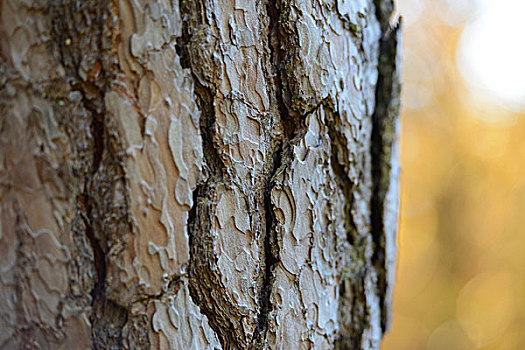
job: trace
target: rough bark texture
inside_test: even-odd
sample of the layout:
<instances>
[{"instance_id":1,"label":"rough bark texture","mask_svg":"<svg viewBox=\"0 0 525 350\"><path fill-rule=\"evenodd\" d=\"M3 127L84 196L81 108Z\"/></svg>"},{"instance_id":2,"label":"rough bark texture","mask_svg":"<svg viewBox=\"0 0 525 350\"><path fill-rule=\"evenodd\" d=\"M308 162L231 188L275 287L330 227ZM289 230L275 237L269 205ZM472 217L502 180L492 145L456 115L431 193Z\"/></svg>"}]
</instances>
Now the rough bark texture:
<instances>
[{"instance_id":1,"label":"rough bark texture","mask_svg":"<svg viewBox=\"0 0 525 350\"><path fill-rule=\"evenodd\" d=\"M398 27L389 28L392 0L267 0L0 0L0 269L0 348L62 349L83 348L235 349L314 348L377 349L388 324L395 260L397 185L396 137L399 100L398 63Z\"/></svg>"}]
</instances>

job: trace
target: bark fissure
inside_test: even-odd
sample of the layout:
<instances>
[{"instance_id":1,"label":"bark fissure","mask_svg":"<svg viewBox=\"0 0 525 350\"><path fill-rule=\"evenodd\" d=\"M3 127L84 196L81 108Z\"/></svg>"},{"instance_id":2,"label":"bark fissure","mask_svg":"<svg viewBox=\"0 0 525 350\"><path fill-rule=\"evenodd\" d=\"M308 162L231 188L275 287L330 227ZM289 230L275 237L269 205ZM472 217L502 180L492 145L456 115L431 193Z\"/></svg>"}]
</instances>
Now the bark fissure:
<instances>
[{"instance_id":1,"label":"bark fissure","mask_svg":"<svg viewBox=\"0 0 525 350\"><path fill-rule=\"evenodd\" d=\"M372 192L370 221L374 249L371 263L376 267L378 293L381 312L381 326L384 333L388 329L388 305L384 305L387 291L387 283L385 253L384 211L385 199L390 181L390 176L392 149L395 138L395 125L398 112L399 87L395 75L397 70L396 63L397 56L399 23L392 27L384 26L384 21L390 18L390 14L387 18L378 7L378 17L384 29L380 43L378 67L378 79L376 87L376 106L372 118L371 152L372 158Z\"/></svg>"},{"instance_id":2,"label":"bark fissure","mask_svg":"<svg viewBox=\"0 0 525 350\"><path fill-rule=\"evenodd\" d=\"M81 213L86 229L85 233L91 246L93 253L94 265L97 277L91 293L93 311L92 318L95 319L95 305L98 300L105 300L105 282L107 271L107 263L102 240L96 236L93 223L96 219L93 214L94 208L96 205L96 200L92 195L94 177L101 165L103 155L105 146L105 118L104 113L100 111L101 106L95 106L86 96L83 86L78 86L82 94L82 104L86 110L90 113L91 119L90 125L93 142L92 162L91 167L90 176L86 176L83 191L78 199L81 203ZM101 89L95 88L98 96L96 101L100 101L104 94ZM91 84L90 88L94 88Z\"/></svg>"},{"instance_id":3,"label":"bark fissure","mask_svg":"<svg viewBox=\"0 0 525 350\"><path fill-rule=\"evenodd\" d=\"M391 18L394 12L394 0L374 0L375 10L375 14L378 21L380 25L381 31L383 35L389 31L389 29Z\"/></svg>"},{"instance_id":4,"label":"bark fissure","mask_svg":"<svg viewBox=\"0 0 525 350\"><path fill-rule=\"evenodd\" d=\"M348 266L343 268L343 280L340 286L340 298L350 298L351 320L350 324L342 327L350 327L344 335L337 340L337 349L359 349L362 341L362 334L367 323L363 322L367 317L366 298L364 285L367 272L366 268L367 264L366 253L367 239L359 234L352 212L354 204L354 193L356 186L348 174L349 169L338 159L349 159L348 148L345 136L340 131L343 123L333 105L333 101L325 100L323 104L327 112L327 126L331 147L330 161L337 185L342 189L344 200L344 205L346 238L351 248L350 261L343 264ZM348 289L349 296L345 295Z\"/></svg>"},{"instance_id":5,"label":"bark fissure","mask_svg":"<svg viewBox=\"0 0 525 350\"><path fill-rule=\"evenodd\" d=\"M340 162L338 158L341 154L341 159L349 159L347 141L346 143L345 137L340 131L342 125L339 114L334 110L332 101L323 101L323 105L325 106L328 113L327 124L328 134L330 138L331 150L331 157L330 161L333 171L336 176L336 180L344 195L345 200L344 204L345 206L344 211L346 214L345 226L348 242L353 246L358 239L358 231L351 212L354 201L354 197L353 193L355 186L348 174L348 169L345 168L345 165Z\"/></svg>"},{"instance_id":6,"label":"bark fissure","mask_svg":"<svg viewBox=\"0 0 525 350\"><path fill-rule=\"evenodd\" d=\"M349 289L351 316L349 327L337 340L336 345L336 349L361 349L362 347L363 333L367 325L368 309L366 303L364 282L367 271L365 270L361 270L348 281L349 286L346 286L344 281L341 287L342 298L348 298L348 295L345 295L347 287Z\"/></svg>"},{"instance_id":7,"label":"bark fissure","mask_svg":"<svg viewBox=\"0 0 525 350\"><path fill-rule=\"evenodd\" d=\"M279 41L279 24L280 14L276 2L268 1L265 6L268 17L268 30L267 41L269 57L268 61L267 77L270 83L270 94L276 102L277 107L275 111L281 124L283 132L270 159L270 167L265 181L262 195L264 207L265 229L263 240L264 264L264 273L259 298L259 312L257 316L257 324L252 344L253 349L260 349L264 347L267 335L269 315L272 309L271 296L274 276L273 271L279 260L279 250L275 234L275 217L271 197L275 175L283 165L284 157L289 158L291 153L288 144L293 134L292 119L296 119L289 114L283 99L283 81L281 63L283 55Z\"/></svg>"},{"instance_id":8,"label":"bark fissure","mask_svg":"<svg viewBox=\"0 0 525 350\"><path fill-rule=\"evenodd\" d=\"M274 154L272 167L266 181L263 194L265 218L264 249L264 274L259 299L260 310L257 319L257 326L255 332L253 347L255 349L261 349L264 345L268 328L268 317L272 307L270 298L271 296L273 281L273 270L275 266L279 261L279 253L274 231L275 225L275 216L273 212L273 208L271 198L271 193L273 185L273 178L278 170L282 160L283 150L281 146Z\"/></svg>"},{"instance_id":9,"label":"bark fissure","mask_svg":"<svg viewBox=\"0 0 525 350\"><path fill-rule=\"evenodd\" d=\"M279 1L268 1L266 7L269 20L268 37L267 39L270 56L270 73L269 81L273 83L273 94L277 104L277 110L284 134L281 143L281 149L277 151L282 152L294 138L303 136L306 131L306 127L304 122L305 118L296 113L291 106L287 106L284 95L288 85L288 80L291 78L287 76L285 61L285 53L281 46L287 36L282 33L284 29L281 23L283 14L279 7L287 6Z\"/></svg>"},{"instance_id":10,"label":"bark fissure","mask_svg":"<svg viewBox=\"0 0 525 350\"><path fill-rule=\"evenodd\" d=\"M107 125L107 110L104 99L114 77L113 46L112 37L117 29L107 23L115 9L108 0L100 2L86 2L79 6L73 2L57 2L53 10L53 30L57 38L55 43L62 64L66 71L71 92L80 93L80 105L90 122L91 145L90 164L85 163L88 168L83 170L84 180L80 193L77 197L77 210L84 223L86 236L92 250L94 268L96 276L91 293L91 339L93 348L105 348L115 346L123 346L123 329L129 318L129 311L115 301L108 299L106 291L106 281L108 269L108 260L107 255L109 241L124 231L131 231L126 204L114 203L112 190L122 178L121 157L117 140L110 140ZM112 230L114 224L118 230Z\"/></svg>"},{"instance_id":11,"label":"bark fissure","mask_svg":"<svg viewBox=\"0 0 525 350\"><path fill-rule=\"evenodd\" d=\"M190 279L189 286L190 295L203 314L207 316L211 327L217 335L223 348L228 348L228 344L236 344L236 339L232 337L235 327L226 315L219 315L209 306L228 302L225 300L217 300L210 294L214 286L221 286L221 281L213 274L209 274L207 265L211 266L218 264L213 255L213 242L207 237L211 231L211 224L207 219L203 222L198 218L205 217L210 217L211 209L214 204L217 183L223 183L224 166L213 143L215 118L213 107L211 90L204 87L198 83L198 79L193 75L197 103L201 112L200 130L203 140L204 168L204 177L193 192L193 205L190 210L187 223L190 254L189 266L188 270Z\"/></svg>"},{"instance_id":12,"label":"bark fissure","mask_svg":"<svg viewBox=\"0 0 525 350\"><path fill-rule=\"evenodd\" d=\"M197 220L197 210L199 202L200 196L202 196L202 192L206 187L206 183L199 183L195 189L192 193L193 205L188 213L187 228L188 239L188 243L190 250L190 255L189 262L193 261L192 256L194 248L194 237L196 233L194 232Z\"/></svg>"},{"instance_id":13,"label":"bark fissure","mask_svg":"<svg viewBox=\"0 0 525 350\"><path fill-rule=\"evenodd\" d=\"M85 226L85 232L93 252L93 262L97 278L94 284L91 292L92 302L92 308L97 300L104 297L104 288L106 272L107 270L105 254L102 249L100 241L95 235L91 222L92 222L92 205L91 200L87 197L86 193L82 193L78 198L80 212Z\"/></svg>"},{"instance_id":14,"label":"bark fissure","mask_svg":"<svg viewBox=\"0 0 525 350\"><path fill-rule=\"evenodd\" d=\"M182 3L180 8L183 25L182 35L178 38L176 47L182 67L190 70L194 89L194 95L201 114L199 127L203 145L204 166L202 175L192 195L193 199L193 205L189 211L187 224L190 255L188 270L189 280L188 285L191 299L208 319L210 326L217 336L223 348L227 349L239 343L235 335L235 326L229 315L221 315L218 311L219 305L228 303L222 294L209 294L215 289L220 289L222 284L215 274L208 272L218 264L213 254L213 242L209 236L211 229L211 223L207 220L199 220L203 217L209 217L215 204L216 185L224 183L226 167L221 158L214 142L216 131L216 117L214 107L215 94L210 87L203 85L197 75L199 74L192 63L192 43L194 27L194 15L198 14L201 21L204 16L204 6L200 1Z\"/></svg>"}]
</instances>

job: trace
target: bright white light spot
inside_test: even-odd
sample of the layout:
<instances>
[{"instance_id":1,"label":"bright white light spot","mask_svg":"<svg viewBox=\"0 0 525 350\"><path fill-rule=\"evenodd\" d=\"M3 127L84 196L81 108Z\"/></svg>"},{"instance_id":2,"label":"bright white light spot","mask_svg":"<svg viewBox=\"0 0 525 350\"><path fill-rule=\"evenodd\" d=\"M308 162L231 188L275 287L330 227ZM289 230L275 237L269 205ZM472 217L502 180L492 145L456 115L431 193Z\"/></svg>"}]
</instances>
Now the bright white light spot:
<instances>
[{"instance_id":1,"label":"bright white light spot","mask_svg":"<svg viewBox=\"0 0 525 350\"><path fill-rule=\"evenodd\" d=\"M407 26L417 21L424 9L424 3L420 0L401 0L396 3L398 11L403 17L403 26Z\"/></svg>"},{"instance_id":2,"label":"bright white light spot","mask_svg":"<svg viewBox=\"0 0 525 350\"><path fill-rule=\"evenodd\" d=\"M525 1L519 0L482 0L482 8L477 19L465 27L460 40L457 57L460 71L471 85L480 92L486 91L490 92L502 102L512 109L523 108L525 104L525 47L523 17L525 13Z\"/></svg>"}]
</instances>

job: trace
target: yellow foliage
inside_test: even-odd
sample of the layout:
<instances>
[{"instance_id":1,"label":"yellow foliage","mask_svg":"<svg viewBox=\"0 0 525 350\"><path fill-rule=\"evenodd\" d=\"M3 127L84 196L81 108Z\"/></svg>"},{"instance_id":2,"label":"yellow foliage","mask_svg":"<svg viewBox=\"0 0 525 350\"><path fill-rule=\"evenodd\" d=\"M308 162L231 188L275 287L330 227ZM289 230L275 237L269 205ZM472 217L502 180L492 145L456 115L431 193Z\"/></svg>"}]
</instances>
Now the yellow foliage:
<instances>
[{"instance_id":1,"label":"yellow foliage","mask_svg":"<svg viewBox=\"0 0 525 350\"><path fill-rule=\"evenodd\" d=\"M457 56L462 30L478 16L475 8L468 11L461 7L470 1L402 0L399 4L399 11L406 19L404 29L404 87L401 141L401 201L398 272L395 290L393 324L381 347L386 350L409 349L525 349L525 145L525 117L514 104L506 104L465 80Z\"/></svg>"}]
</instances>

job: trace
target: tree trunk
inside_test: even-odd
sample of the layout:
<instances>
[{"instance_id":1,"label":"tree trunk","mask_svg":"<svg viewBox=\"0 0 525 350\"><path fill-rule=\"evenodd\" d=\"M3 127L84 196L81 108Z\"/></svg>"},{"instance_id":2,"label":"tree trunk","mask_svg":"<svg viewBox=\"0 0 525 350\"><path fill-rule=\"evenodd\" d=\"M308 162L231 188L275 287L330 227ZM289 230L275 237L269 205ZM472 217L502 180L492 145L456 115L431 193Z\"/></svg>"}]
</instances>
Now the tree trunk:
<instances>
[{"instance_id":1,"label":"tree trunk","mask_svg":"<svg viewBox=\"0 0 525 350\"><path fill-rule=\"evenodd\" d=\"M395 157L399 98L398 67L398 27L390 28L391 0L285 0L269 1L227 0L0 0L0 208L0 348L40 349L125 348L196 349L289 349L318 348L377 349L388 322L394 269L398 171Z\"/></svg>"}]
</instances>

